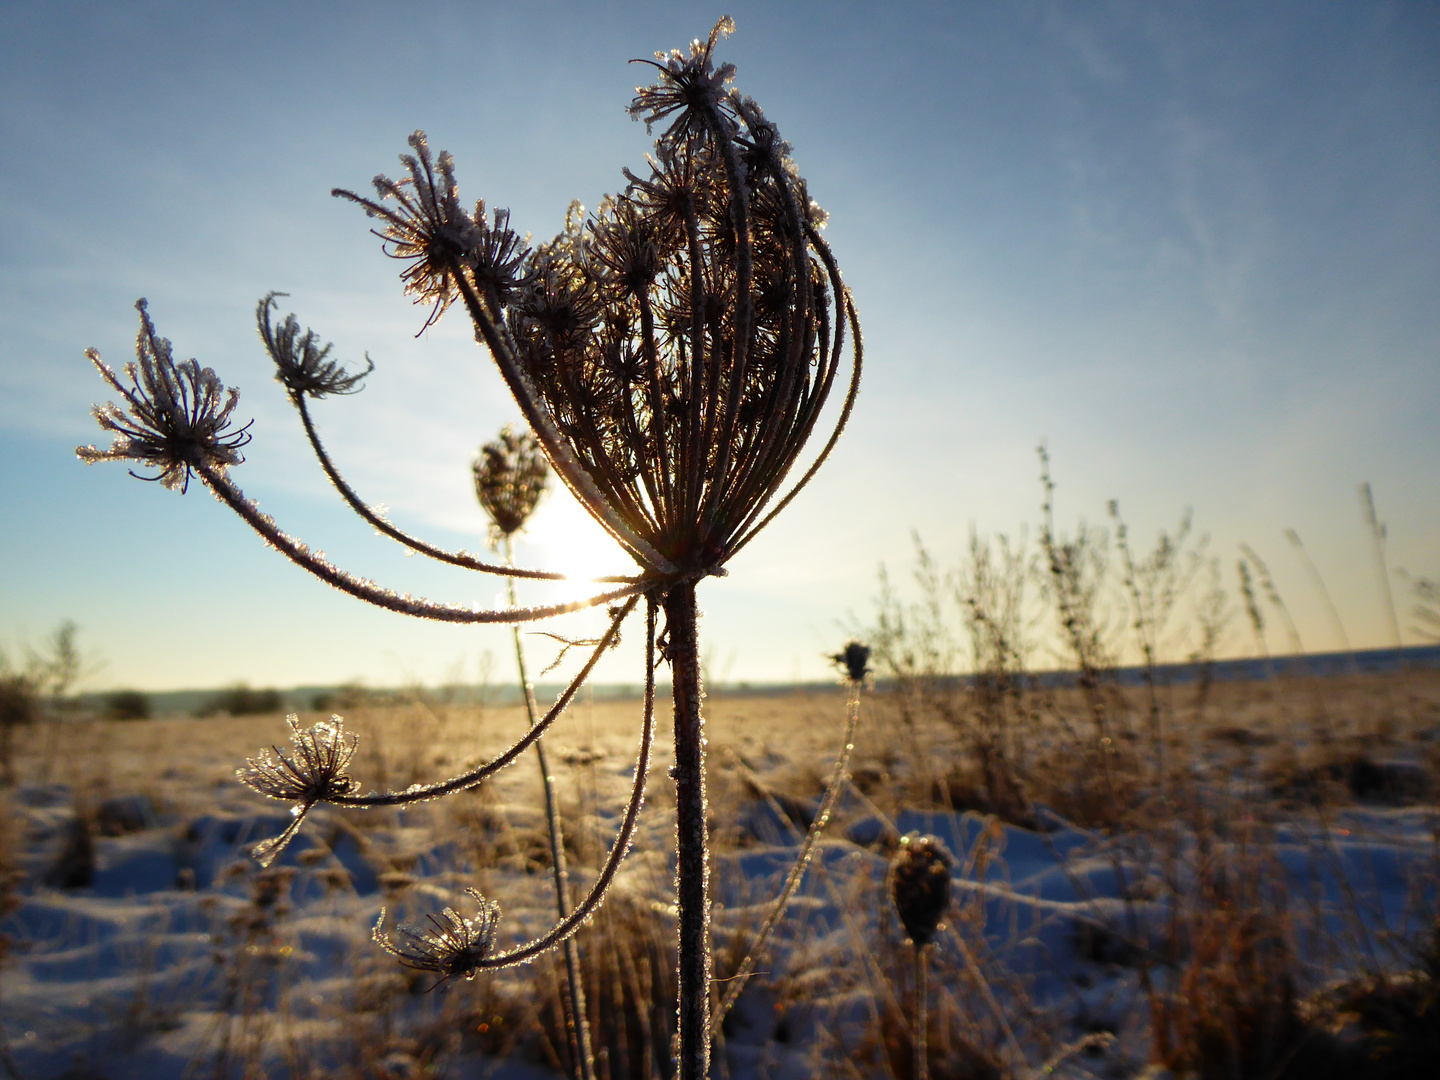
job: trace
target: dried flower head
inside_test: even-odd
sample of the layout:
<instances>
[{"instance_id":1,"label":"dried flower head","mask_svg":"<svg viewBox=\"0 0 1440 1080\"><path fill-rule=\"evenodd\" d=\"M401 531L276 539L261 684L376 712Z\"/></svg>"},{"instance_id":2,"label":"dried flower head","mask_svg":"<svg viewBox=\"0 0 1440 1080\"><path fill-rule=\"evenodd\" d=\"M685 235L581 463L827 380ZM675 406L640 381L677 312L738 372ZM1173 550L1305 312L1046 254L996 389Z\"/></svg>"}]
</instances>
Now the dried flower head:
<instances>
[{"instance_id":1,"label":"dried flower head","mask_svg":"<svg viewBox=\"0 0 1440 1080\"><path fill-rule=\"evenodd\" d=\"M276 747L263 750L236 773L240 781L253 790L267 797L292 803L293 822L280 836L263 842L252 849L252 855L264 866L268 866L296 834L304 817L316 803L352 794L359 783L344 772L355 752L358 738L344 732L342 717L335 715L301 732L297 716L292 714L286 720L292 732L293 756L288 756Z\"/></svg>"},{"instance_id":2,"label":"dried flower head","mask_svg":"<svg viewBox=\"0 0 1440 1080\"><path fill-rule=\"evenodd\" d=\"M950 871L954 861L939 839L932 836L908 835L900 839L899 846L890 866L890 890L893 904L909 939L918 949L931 941L950 902L951 888Z\"/></svg>"},{"instance_id":3,"label":"dried flower head","mask_svg":"<svg viewBox=\"0 0 1440 1080\"><path fill-rule=\"evenodd\" d=\"M650 174L602 203L599 212L532 253L526 265L532 281L505 314L517 374L511 388L534 404L533 414L553 420L555 432L594 490L581 499L603 524L617 518L626 528L617 536L643 566L667 576L692 577L715 572L766 523L765 505L780 492L815 425L837 375L843 339L854 317L838 271L813 223L819 218L774 126L755 106L723 91L734 69L712 65L713 46L732 25L723 19L705 41L661 59L658 85L638 91L631 112L650 121L675 116L650 158Z\"/></svg>"},{"instance_id":4,"label":"dried flower head","mask_svg":"<svg viewBox=\"0 0 1440 1080\"><path fill-rule=\"evenodd\" d=\"M477 889L467 887L466 892L477 902L478 912L474 918L465 919L452 908L446 907L440 916L426 915L432 928L426 929L402 925L397 928L398 943L382 930L387 910L382 908L372 936L376 944L411 969L439 973L442 982L461 975L471 980L494 949L501 911L499 903L487 901Z\"/></svg>"},{"instance_id":5,"label":"dried flower head","mask_svg":"<svg viewBox=\"0 0 1440 1080\"><path fill-rule=\"evenodd\" d=\"M637 88L637 95L629 109L632 117L645 120L649 132L655 122L678 112L683 113L665 133L665 138L679 141L704 131L706 111L725 102L727 84L733 79L736 69L731 63L715 69L712 62L713 50L720 38L734 33L735 23L728 14L717 21L706 41L692 40L688 57L678 49L655 53L655 61L638 61L656 67L662 74L660 82L652 87Z\"/></svg>"},{"instance_id":6,"label":"dried flower head","mask_svg":"<svg viewBox=\"0 0 1440 1080\"><path fill-rule=\"evenodd\" d=\"M497 542L520 531L548 486L549 467L543 451L533 435L507 425L496 440L482 445L473 461L474 484L478 500L492 520L492 541Z\"/></svg>"},{"instance_id":7,"label":"dried flower head","mask_svg":"<svg viewBox=\"0 0 1440 1080\"><path fill-rule=\"evenodd\" d=\"M337 361L329 358L332 347L328 342L322 346L313 331L305 330L303 334L294 315L289 313L278 327L271 324L270 311L278 309L274 298L287 294L272 291L259 302L256 314L258 331L277 369L276 379L283 384L292 395L316 398L354 393L360 389L362 380L375 368L367 354L365 371L351 374Z\"/></svg>"},{"instance_id":8,"label":"dried flower head","mask_svg":"<svg viewBox=\"0 0 1440 1080\"><path fill-rule=\"evenodd\" d=\"M136 303L141 323L136 345L137 362L125 364L124 372L134 386L128 389L93 348L85 353L109 384L125 398L125 406L110 403L94 406L91 413L102 428L115 434L111 448L103 451L92 445L76 448L76 454L87 463L111 460L131 460L160 471L157 476L137 478L160 481L168 489L187 490L192 469L203 465L220 472L245 460L239 450L250 441L249 423L235 429L230 420L240 393L224 386L211 368L202 368L195 359L174 363L171 341L157 335L143 298Z\"/></svg>"},{"instance_id":9,"label":"dried flower head","mask_svg":"<svg viewBox=\"0 0 1440 1080\"><path fill-rule=\"evenodd\" d=\"M487 224L484 199L477 201L472 218L480 235L467 254L465 261L466 267L485 293L500 303L507 302L516 288L524 285L525 279L522 268L529 251L528 235L523 239L509 228L510 210L499 207L493 211L493 223Z\"/></svg>"},{"instance_id":10,"label":"dried flower head","mask_svg":"<svg viewBox=\"0 0 1440 1080\"><path fill-rule=\"evenodd\" d=\"M841 652L830 656L831 660L844 670L848 679L853 683L863 683L870 673L868 662L871 651L869 647L857 641L850 641Z\"/></svg>"},{"instance_id":11,"label":"dried flower head","mask_svg":"<svg viewBox=\"0 0 1440 1080\"><path fill-rule=\"evenodd\" d=\"M400 155L409 177L398 181L377 175L373 181L380 203L344 189L333 189L332 194L359 203L369 216L381 219L386 224L376 232L388 245L387 254L409 264L400 274L408 292L418 303L434 305L426 326L440 317L458 295L453 275L463 266L503 301L517 282L526 244L508 228L509 210L496 210L492 226L487 222L484 202L477 203L473 216L460 205L452 158L446 151L433 160L423 132L414 132L408 141L416 156ZM394 199L396 210L382 204Z\"/></svg>"}]
</instances>

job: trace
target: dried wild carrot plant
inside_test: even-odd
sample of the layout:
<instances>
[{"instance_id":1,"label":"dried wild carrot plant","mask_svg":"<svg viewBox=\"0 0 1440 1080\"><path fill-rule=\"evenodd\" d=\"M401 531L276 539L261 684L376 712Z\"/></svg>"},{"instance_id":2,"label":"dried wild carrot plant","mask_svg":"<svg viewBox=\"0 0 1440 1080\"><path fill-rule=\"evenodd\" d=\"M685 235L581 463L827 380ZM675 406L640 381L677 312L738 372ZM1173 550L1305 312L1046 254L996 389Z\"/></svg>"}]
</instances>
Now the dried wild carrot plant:
<instances>
[{"instance_id":1,"label":"dried wild carrot plant","mask_svg":"<svg viewBox=\"0 0 1440 1080\"><path fill-rule=\"evenodd\" d=\"M708 1075L711 983L704 750L696 584L724 568L809 482L839 439L859 388L862 349L856 311L822 231L824 221L776 128L756 102L732 89L734 67L714 63L715 46L734 26L727 17L687 50L656 54L656 83L639 89L629 111L649 127L664 125L646 169L588 218L574 213L554 240L531 248L510 228L508 211L462 205L450 155L433 156L422 133L412 136L402 179L375 178L375 198L336 189L375 220L387 254L401 261L405 289L437 319L458 302L489 350L529 427L561 482L637 563L637 574L604 580L595 596L568 603L493 610L402 596L343 570L280 530L229 478L250 432L231 421L237 395L195 360L176 365L141 303L140 368L130 367L131 390L92 353L92 359L126 404L96 408L97 420L117 437L111 449L79 448L83 460L130 459L159 470L155 478L182 490L194 474L286 557L338 589L390 611L453 623L515 623L610 604L610 625L555 705L502 755L457 777L401 791L360 794L333 789L295 753L295 788L338 806L399 805L474 787L540 740L644 597L646 613L646 703L635 785L616 840L591 892L541 938L506 952L464 947L465 973L521 962L566 940L600 902L630 841L643 794L652 738L656 651L672 666L679 908L679 1069L682 1080ZM559 578L435 547L395 526L361 500L329 458L310 414L310 401L357 390L364 373L348 373L292 316L272 324L273 293L258 305L259 331L325 472L353 510L383 534L419 553L458 567L517 578ZM801 472L800 461L838 380L846 389L823 445Z\"/></svg>"}]
</instances>

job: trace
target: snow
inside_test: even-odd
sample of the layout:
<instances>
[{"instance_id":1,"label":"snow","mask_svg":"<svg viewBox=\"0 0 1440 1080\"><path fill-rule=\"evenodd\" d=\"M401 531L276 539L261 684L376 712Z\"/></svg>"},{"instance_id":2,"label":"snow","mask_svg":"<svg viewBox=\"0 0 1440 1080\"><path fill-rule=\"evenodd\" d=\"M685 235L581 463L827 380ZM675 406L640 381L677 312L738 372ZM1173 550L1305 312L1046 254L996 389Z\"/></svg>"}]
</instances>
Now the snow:
<instances>
[{"instance_id":1,"label":"snow","mask_svg":"<svg viewBox=\"0 0 1440 1080\"><path fill-rule=\"evenodd\" d=\"M16 908L0 926L15 942L0 978L4 1034L21 1077L47 1079L84 1062L108 1080L175 1080L247 1061L280 1078L295 1057L343 1063L368 1044L389 1077L419 1075L425 1048L394 1033L428 1031L487 994L532 1002L537 994L528 967L426 993L369 941L382 905L410 923L447 905L473 915L464 887L475 884L503 905L502 945L542 932L554 917L548 877L522 858L544 825L527 788L534 766L509 768L492 796L461 795L463 820L433 806L348 816L319 807L271 871L260 872L247 851L290 823L285 808L215 779L245 748L216 742L211 756L152 785L164 798L129 789L99 804L92 817L118 835L94 835L93 875L88 884L63 888L52 876L74 826L81 785L64 783L21 785L10 794L22 879ZM1114 1032L1115 1042L1064 1058L1053 1075L1133 1076L1150 1056L1135 950L1156 949L1184 913L1180 897L1195 896L1205 866L1224 868L1239 884L1289 898L1287 916L1330 951L1297 957L1300 972L1328 979L1397 962L1394 942L1415 939L1433 914L1437 819L1430 808L1368 805L1227 819L1203 839L1179 821L1144 836L1085 830L1040 807L1035 830L980 815L903 809L888 817L849 790L757 978L727 1021L715 1074L742 1080L815 1076L817 1056L873 1041L876 1020L909 995L908 953L885 893L887 854L900 834L931 833L955 855L952 914L929 960L930 973L992 1055L1018 1073L1036 1069L1054 1049L1096 1031ZM717 956L746 941L794 860L801 835L777 801L732 799L712 860ZM578 884L606 847L633 770L626 733L594 739L604 752L564 753L573 842L589 854L575 868ZM661 753L637 842L611 894L640 903L660 936L669 935L673 835ZM489 1057L469 1038L445 1051L443 1075L522 1080L559 1075L542 1061ZM796 764L773 738L752 759L767 786ZM477 865L477 833L496 857L491 865ZM133 776L160 775L152 760L131 765Z\"/></svg>"}]
</instances>

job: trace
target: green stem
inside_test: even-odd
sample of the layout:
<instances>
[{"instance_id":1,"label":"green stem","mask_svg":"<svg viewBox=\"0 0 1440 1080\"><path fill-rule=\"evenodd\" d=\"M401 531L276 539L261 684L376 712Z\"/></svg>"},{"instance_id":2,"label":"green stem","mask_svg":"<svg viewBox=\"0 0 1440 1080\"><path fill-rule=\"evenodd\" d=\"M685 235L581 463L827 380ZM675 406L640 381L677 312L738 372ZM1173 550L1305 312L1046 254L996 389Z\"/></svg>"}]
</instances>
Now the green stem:
<instances>
[{"instance_id":1,"label":"green stem","mask_svg":"<svg viewBox=\"0 0 1440 1080\"><path fill-rule=\"evenodd\" d=\"M709 1024L712 960L709 929L708 862L703 721L701 707L703 695L698 651L697 612L694 583L674 585L664 600L672 673L675 729L674 764L677 813L677 896L679 933L678 982L679 990L678 1019L679 1035L678 1080L708 1080L710 1045Z\"/></svg>"}]
</instances>

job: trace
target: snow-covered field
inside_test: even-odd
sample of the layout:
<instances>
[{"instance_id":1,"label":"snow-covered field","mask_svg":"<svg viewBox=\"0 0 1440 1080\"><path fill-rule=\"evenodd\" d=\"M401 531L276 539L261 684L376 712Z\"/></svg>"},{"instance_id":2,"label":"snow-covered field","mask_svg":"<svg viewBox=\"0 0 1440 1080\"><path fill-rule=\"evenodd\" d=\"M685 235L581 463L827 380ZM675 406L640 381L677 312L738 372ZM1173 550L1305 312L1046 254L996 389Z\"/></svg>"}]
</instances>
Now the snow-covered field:
<instances>
[{"instance_id":1,"label":"snow-covered field","mask_svg":"<svg viewBox=\"0 0 1440 1080\"><path fill-rule=\"evenodd\" d=\"M1164 1041L1204 1040L1207 1009L1244 1040L1284 1043L1304 1021L1329 1040L1346 1017L1316 1012L1325 995L1435 960L1437 823L1430 783L1440 732L1440 677L1427 672L1387 682L1327 683L1333 744L1294 734L1273 688L1221 687L1205 718L1190 717L1174 737L1171 785L1163 792L1115 788L1137 810L1122 829L1068 821L1039 789L1025 826L952 805L966 769L955 727L903 721L882 695L868 697L849 784L804 885L725 1027L714 1075L737 1077L909 1077L912 959L885 891L888 859L901 833L935 834L955 857L952 907L929 960L931 1076L1138 1075L1157 1057L1157 1021ZM502 943L517 943L544 930L553 916L536 765L527 755L486 788L399 812L315 812L273 868L261 871L246 851L288 824L287 810L238 786L233 771L248 754L287 738L282 716L71 724L49 756L40 730L24 734L17 787L3 793L19 903L0 926L13 940L0 979L0 1022L15 1076L41 1078L564 1076L555 961L431 989L434 977L405 971L369 940L382 905L411 924L448 906L473 915L468 885L503 905ZM709 702L715 946L719 976L734 970L796 852L843 730L844 696L839 690L774 697L718 696ZM580 935L602 1075L664 1075L671 988L673 827L664 716L639 837L604 910ZM634 773L639 702L580 702L549 735L577 885L605 856ZM356 711L346 722L363 737L352 770L366 787L395 787L456 772L524 731L517 709L413 705ZM1033 773L1064 772L1064 744ZM1354 1022L1330 1047L1358 1046ZM1375 703L1384 697L1392 723L1375 726Z\"/></svg>"}]
</instances>

